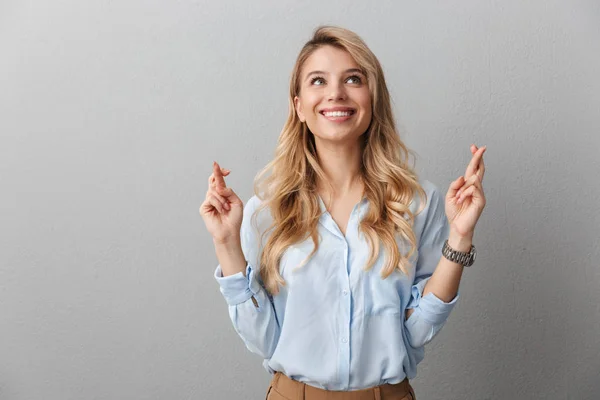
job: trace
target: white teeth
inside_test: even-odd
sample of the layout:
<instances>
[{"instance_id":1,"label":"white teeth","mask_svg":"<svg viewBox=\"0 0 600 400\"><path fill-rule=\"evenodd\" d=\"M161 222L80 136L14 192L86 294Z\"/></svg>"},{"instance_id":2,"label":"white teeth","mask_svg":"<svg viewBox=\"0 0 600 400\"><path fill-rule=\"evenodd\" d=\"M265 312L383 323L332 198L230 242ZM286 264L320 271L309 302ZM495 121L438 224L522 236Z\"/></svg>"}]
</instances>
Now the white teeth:
<instances>
[{"instance_id":1,"label":"white teeth","mask_svg":"<svg viewBox=\"0 0 600 400\"><path fill-rule=\"evenodd\" d=\"M323 112L323 116L324 115L327 117L339 117L348 116L352 115L352 112L348 111L336 111L332 112Z\"/></svg>"}]
</instances>

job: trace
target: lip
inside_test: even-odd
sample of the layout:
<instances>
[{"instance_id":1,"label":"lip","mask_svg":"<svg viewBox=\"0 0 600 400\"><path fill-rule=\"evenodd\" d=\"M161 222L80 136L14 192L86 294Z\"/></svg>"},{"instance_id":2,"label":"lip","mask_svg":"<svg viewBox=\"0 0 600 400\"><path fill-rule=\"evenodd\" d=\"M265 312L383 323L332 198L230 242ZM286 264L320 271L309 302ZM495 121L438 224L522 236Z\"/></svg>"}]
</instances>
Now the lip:
<instances>
[{"instance_id":1,"label":"lip","mask_svg":"<svg viewBox=\"0 0 600 400\"><path fill-rule=\"evenodd\" d=\"M356 110L352 108L346 107L329 107L331 108L326 108L319 111L320 114L329 121L337 123L341 123L346 121L350 119L356 114ZM324 112L332 112L334 111L351 111L351 114L347 116L339 116L335 117L327 116L324 115Z\"/></svg>"},{"instance_id":2,"label":"lip","mask_svg":"<svg viewBox=\"0 0 600 400\"><path fill-rule=\"evenodd\" d=\"M349 107L335 106L337 107L330 107L319 110L319 113L327 112L340 111L351 111L354 113L357 111L353 108Z\"/></svg>"}]
</instances>

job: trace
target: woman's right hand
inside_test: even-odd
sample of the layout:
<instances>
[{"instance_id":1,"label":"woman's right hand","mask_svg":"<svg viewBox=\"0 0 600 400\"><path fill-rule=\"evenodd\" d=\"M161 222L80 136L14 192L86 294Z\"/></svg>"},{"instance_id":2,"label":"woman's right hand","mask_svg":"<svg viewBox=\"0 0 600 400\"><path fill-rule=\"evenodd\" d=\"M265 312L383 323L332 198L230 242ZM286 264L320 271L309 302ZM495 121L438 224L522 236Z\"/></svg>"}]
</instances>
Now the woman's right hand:
<instances>
[{"instance_id":1,"label":"woman's right hand","mask_svg":"<svg viewBox=\"0 0 600 400\"><path fill-rule=\"evenodd\" d=\"M228 175L231 171L221 168L215 161L213 164L213 172L209 178L209 185L205 200L200 207L199 211L209 232L216 243L223 244L231 242L239 242L240 238L240 231L243 214L243 203L231 188L227 188L224 180L224 176Z\"/></svg>"}]
</instances>

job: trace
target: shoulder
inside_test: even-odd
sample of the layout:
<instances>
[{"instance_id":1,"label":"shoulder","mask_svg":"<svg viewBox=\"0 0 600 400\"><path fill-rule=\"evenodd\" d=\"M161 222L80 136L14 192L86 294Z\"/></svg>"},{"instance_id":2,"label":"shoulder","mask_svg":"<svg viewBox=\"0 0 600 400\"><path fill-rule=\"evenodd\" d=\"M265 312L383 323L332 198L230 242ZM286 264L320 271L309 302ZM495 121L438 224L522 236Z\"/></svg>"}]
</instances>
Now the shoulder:
<instances>
[{"instance_id":1,"label":"shoulder","mask_svg":"<svg viewBox=\"0 0 600 400\"><path fill-rule=\"evenodd\" d=\"M431 234L435 235L439 234L439 229L447 227L447 218L445 212L445 193L440 190L438 185L428 180L421 180L420 183L426 194L426 203L421 212L415 215L413 228L415 233L418 238L423 238L423 234ZM421 200L418 194L415 194L417 203ZM414 206L413 212L418 211L418 206Z\"/></svg>"},{"instance_id":2,"label":"shoulder","mask_svg":"<svg viewBox=\"0 0 600 400\"><path fill-rule=\"evenodd\" d=\"M425 193L426 197L425 202L425 206L423 210L419 215L426 215L430 208L435 207L441 203L443 204L445 195L439 189L438 185L427 179L419 178L418 183L423 189ZM416 191L414 194L413 200L410 207L412 212L416 213L419 208L421 200L422 200L419 194Z\"/></svg>"},{"instance_id":3,"label":"shoulder","mask_svg":"<svg viewBox=\"0 0 600 400\"><path fill-rule=\"evenodd\" d=\"M246 232L261 233L269 227L273 220L269 207L262 207L264 200L260 199L257 195L253 195L250 199L248 199L244 207L242 227Z\"/></svg>"},{"instance_id":4,"label":"shoulder","mask_svg":"<svg viewBox=\"0 0 600 400\"><path fill-rule=\"evenodd\" d=\"M257 197L259 196L254 195L249 199L247 200L244 206L244 215L254 213L255 210L260 206L262 202L260 198Z\"/></svg>"},{"instance_id":5,"label":"shoulder","mask_svg":"<svg viewBox=\"0 0 600 400\"><path fill-rule=\"evenodd\" d=\"M431 180L423 179L422 178L418 180L419 184L427 191L425 192L431 192L436 189L437 189L437 185L430 181Z\"/></svg>"},{"instance_id":6,"label":"shoulder","mask_svg":"<svg viewBox=\"0 0 600 400\"><path fill-rule=\"evenodd\" d=\"M263 205L264 201L264 200L260 199L257 195L253 195L250 199L247 200L244 206L244 216L253 214L256 211ZM268 208L264 208L264 211L267 212L269 211Z\"/></svg>"},{"instance_id":7,"label":"shoulder","mask_svg":"<svg viewBox=\"0 0 600 400\"><path fill-rule=\"evenodd\" d=\"M259 270L260 260L260 255L263 247L269 235L263 235L268 229L272 223L270 211L267 207L261 208L263 202L258 196L254 195L245 202L242 223L240 233L241 243L243 252L248 262L257 270Z\"/></svg>"}]
</instances>

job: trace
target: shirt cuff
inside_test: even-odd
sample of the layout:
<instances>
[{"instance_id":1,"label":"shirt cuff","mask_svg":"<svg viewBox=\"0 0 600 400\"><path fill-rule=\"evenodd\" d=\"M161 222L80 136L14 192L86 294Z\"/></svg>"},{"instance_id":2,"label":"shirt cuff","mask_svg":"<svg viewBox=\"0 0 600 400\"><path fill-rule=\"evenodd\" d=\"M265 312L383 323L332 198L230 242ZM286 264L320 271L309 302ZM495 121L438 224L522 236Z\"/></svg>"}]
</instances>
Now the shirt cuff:
<instances>
[{"instance_id":1,"label":"shirt cuff","mask_svg":"<svg viewBox=\"0 0 600 400\"><path fill-rule=\"evenodd\" d=\"M223 276L220 264L217 267L214 274L216 280L220 286L220 290L228 305L233 306L244 302L248 300L253 296L258 294L261 288L260 283L256 280L255 272L250 263L247 263L245 277L242 272L227 276Z\"/></svg>"},{"instance_id":2,"label":"shirt cuff","mask_svg":"<svg viewBox=\"0 0 600 400\"><path fill-rule=\"evenodd\" d=\"M422 280L418 283L412 286L411 291L412 299L406 308L419 308L420 310L421 317L432 324L440 324L447 320L450 313L454 307L459 297L459 290L455 297L449 302L445 302L439 298L432 292L430 292L426 295L422 297L422 293L425 286L430 277L427 278Z\"/></svg>"}]
</instances>

